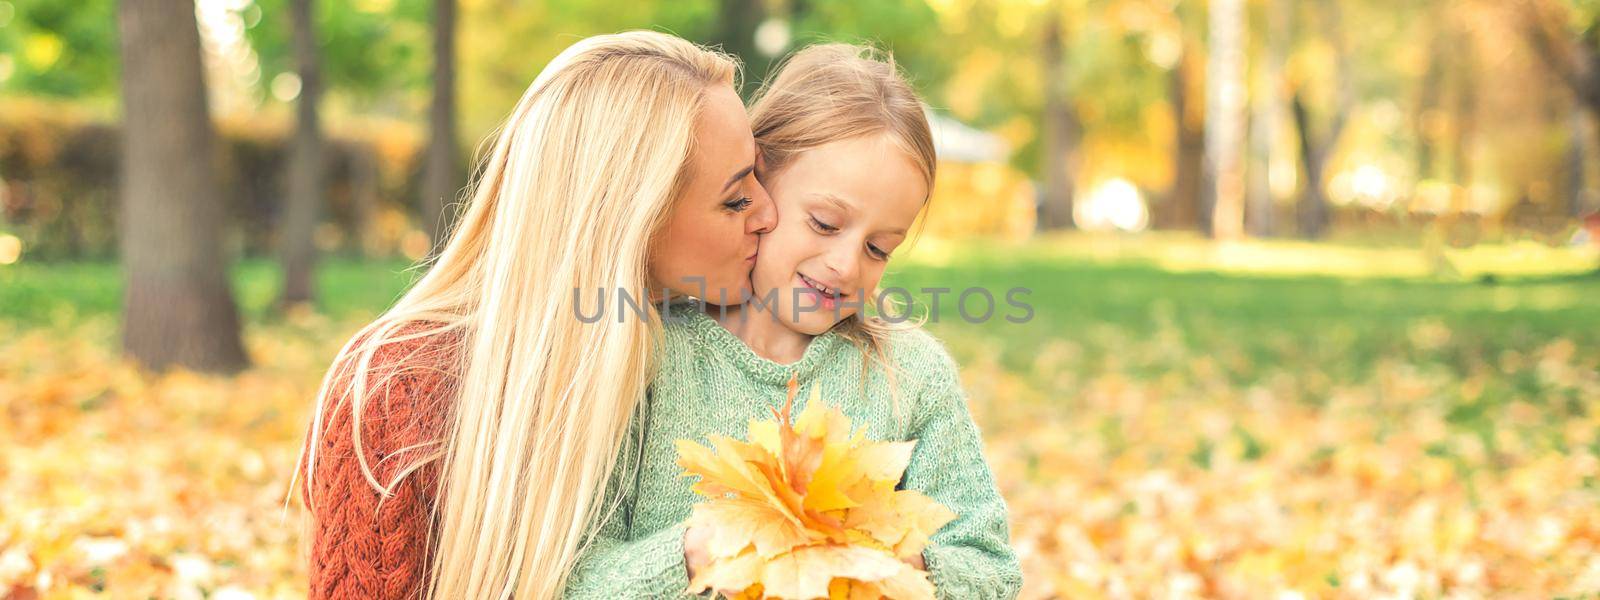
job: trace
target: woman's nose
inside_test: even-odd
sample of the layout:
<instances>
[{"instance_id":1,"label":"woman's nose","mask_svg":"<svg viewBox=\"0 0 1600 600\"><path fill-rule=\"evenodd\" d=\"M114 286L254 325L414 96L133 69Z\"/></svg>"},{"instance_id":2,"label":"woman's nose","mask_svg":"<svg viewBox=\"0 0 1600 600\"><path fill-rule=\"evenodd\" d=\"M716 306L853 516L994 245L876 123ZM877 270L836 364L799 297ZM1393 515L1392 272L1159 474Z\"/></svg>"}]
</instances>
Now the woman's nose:
<instances>
[{"instance_id":1,"label":"woman's nose","mask_svg":"<svg viewBox=\"0 0 1600 600\"><path fill-rule=\"evenodd\" d=\"M778 218L776 204L761 185L757 183L751 197L755 205L747 220L746 227L748 233L763 234L771 232L776 225Z\"/></svg>"}]
</instances>

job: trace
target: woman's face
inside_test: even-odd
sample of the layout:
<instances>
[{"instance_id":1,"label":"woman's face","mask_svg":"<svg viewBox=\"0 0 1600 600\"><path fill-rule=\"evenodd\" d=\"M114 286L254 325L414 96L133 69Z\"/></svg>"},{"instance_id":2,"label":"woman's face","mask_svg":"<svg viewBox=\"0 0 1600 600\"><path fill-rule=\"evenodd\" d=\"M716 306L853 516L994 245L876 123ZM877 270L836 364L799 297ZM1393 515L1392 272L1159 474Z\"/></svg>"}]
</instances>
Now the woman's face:
<instances>
[{"instance_id":1,"label":"woman's face","mask_svg":"<svg viewBox=\"0 0 1600 600\"><path fill-rule=\"evenodd\" d=\"M764 177L783 220L763 239L761 256L752 275L757 301L771 307L770 314L790 329L809 335L820 335L841 320L858 312L880 281L890 255L904 240L928 194L927 186L920 170L886 135L871 135L831 143L800 153L780 172Z\"/></svg>"},{"instance_id":2,"label":"woman's face","mask_svg":"<svg viewBox=\"0 0 1600 600\"><path fill-rule=\"evenodd\" d=\"M668 222L655 240L649 268L653 291L666 288L678 294L698 297L712 303L734 305L751 292L750 276L758 249L759 235L770 231L777 219L773 203L755 176L756 148L744 107L731 86L721 85L707 90L696 127L696 137L689 161L689 175L681 194L674 199Z\"/></svg>"}]
</instances>

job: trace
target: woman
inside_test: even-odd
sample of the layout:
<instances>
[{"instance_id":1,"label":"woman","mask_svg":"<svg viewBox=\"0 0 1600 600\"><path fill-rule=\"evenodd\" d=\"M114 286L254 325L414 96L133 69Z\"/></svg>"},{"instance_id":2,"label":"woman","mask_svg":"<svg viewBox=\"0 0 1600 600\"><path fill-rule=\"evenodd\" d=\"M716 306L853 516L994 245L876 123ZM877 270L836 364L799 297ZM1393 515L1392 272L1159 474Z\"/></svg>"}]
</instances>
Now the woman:
<instances>
[{"instance_id":1,"label":"woman","mask_svg":"<svg viewBox=\"0 0 1600 600\"><path fill-rule=\"evenodd\" d=\"M747 291L758 239L776 220L770 201L753 175L756 150L742 105L732 87L736 66L729 58L667 34L632 32L584 39L557 56L533 82L500 130L458 226L429 270L394 306L359 332L340 352L323 382L301 462L306 477L302 496L311 513L311 598L550 598L562 593L586 534L609 513L600 503L631 415L645 390L660 318L576 319L578 290L600 290L739 298Z\"/></svg>"}]
</instances>

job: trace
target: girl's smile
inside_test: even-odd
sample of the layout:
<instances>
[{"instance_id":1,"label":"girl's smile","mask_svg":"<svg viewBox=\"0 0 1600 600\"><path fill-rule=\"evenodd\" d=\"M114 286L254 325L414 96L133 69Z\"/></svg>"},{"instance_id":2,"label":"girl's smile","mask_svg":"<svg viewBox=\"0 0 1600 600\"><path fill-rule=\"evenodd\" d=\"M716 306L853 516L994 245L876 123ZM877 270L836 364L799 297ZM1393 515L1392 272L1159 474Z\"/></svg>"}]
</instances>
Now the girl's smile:
<instances>
[{"instance_id":1,"label":"girl's smile","mask_svg":"<svg viewBox=\"0 0 1600 600\"><path fill-rule=\"evenodd\" d=\"M800 284L796 287L810 302L801 304L801 309L812 308L819 308L830 313L836 311L842 300L850 299L850 295L842 292L838 287L821 284L803 274L796 274Z\"/></svg>"}]
</instances>

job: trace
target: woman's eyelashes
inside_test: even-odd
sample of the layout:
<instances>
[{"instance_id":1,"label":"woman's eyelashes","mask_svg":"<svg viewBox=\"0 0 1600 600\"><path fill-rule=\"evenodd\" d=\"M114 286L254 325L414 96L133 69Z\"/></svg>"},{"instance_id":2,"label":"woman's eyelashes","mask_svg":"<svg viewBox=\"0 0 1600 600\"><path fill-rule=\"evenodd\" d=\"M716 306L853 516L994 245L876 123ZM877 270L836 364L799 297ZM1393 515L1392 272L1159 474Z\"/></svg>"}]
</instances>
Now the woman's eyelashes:
<instances>
[{"instance_id":1,"label":"woman's eyelashes","mask_svg":"<svg viewBox=\"0 0 1600 600\"><path fill-rule=\"evenodd\" d=\"M747 197L741 197L724 202L723 207L735 213L742 212L750 207L753 202L751 198Z\"/></svg>"}]
</instances>

